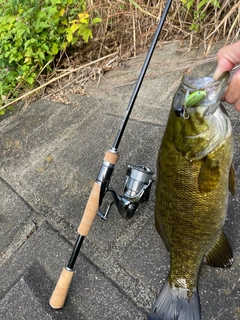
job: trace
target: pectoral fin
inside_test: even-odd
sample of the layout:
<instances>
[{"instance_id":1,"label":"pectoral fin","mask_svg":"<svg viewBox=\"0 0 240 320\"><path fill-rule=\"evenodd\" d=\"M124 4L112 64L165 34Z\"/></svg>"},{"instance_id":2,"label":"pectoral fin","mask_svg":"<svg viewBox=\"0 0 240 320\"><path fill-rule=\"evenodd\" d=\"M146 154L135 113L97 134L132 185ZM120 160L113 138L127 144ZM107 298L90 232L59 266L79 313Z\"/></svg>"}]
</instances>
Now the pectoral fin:
<instances>
[{"instance_id":1,"label":"pectoral fin","mask_svg":"<svg viewBox=\"0 0 240 320\"><path fill-rule=\"evenodd\" d=\"M206 157L206 158L200 170L198 181L199 191L203 193L204 192L209 192L215 189L217 186L219 182L220 178L220 174L219 161Z\"/></svg>"},{"instance_id":2,"label":"pectoral fin","mask_svg":"<svg viewBox=\"0 0 240 320\"><path fill-rule=\"evenodd\" d=\"M206 261L208 265L215 267L218 267L227 268L231 267L233 260L233 254L230 246L228 241L223 232L222 232L217 240L211 249L208 253L206 257Z\"/></svg>"},{"instance_id":3,"label":"pectoral fin","mask_svg":"<svg viewBox=\"0 0 240 320\"><path fill-rule=\"evenodd\" d=\"M235 194L236 188L235 174L235 170L234 169L233 163L232 163L230 168L229 175L229 190L232 194L233 195Z\"/></svg>"}]
</instances>

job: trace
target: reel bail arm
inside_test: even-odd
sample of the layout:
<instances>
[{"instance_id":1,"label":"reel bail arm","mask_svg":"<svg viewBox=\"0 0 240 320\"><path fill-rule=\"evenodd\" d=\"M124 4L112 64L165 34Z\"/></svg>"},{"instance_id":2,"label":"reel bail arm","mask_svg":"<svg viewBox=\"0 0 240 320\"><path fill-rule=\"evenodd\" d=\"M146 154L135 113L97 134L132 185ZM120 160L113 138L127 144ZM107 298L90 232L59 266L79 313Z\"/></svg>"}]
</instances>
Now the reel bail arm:
<instances>
[{"instance_id":1,"label":"reel bail arm","mask_svg":"<svg viewBox=\"0 0 240 320\"><path fill-rule=\"evenodd\" d=\"M114 201L110 203L104 214L99 208L98 214L102 219L106 220L112 205L115 204L121 216L125 219L131 219L135 214L140 204L148 201L151 188L153 181L152 177L154 173L148 167L140 165L128 165L127 169L125 185L124 186L124 192L123 196L117 195L116 191L112 188L108 188L106 192L110 192L112 196Z\"/></svg>"}]
</instances>

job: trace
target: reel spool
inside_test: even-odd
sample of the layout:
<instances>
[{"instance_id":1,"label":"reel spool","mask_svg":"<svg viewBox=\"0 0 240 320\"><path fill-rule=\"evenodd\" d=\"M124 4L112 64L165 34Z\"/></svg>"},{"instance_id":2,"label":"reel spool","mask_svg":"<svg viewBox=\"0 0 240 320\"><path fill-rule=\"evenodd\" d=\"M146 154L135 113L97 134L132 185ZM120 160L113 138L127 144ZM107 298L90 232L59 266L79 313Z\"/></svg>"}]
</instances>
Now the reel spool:
<instances>
[{"instance_id":1,"label":"reel spool","mask_svg":"<svg viewBox=\"0 0 240 320\"><path fill-rule=\"evenodd\" d=\"M112 188L109 188L106 190L112 194L113 200L108 206L105 213L99 209L98 214L102 219L106 220L112 205L115 204L121 216L125 219L131 219L136 212L140 204L148 201L152 184L154 181L152 177L154 173L148 167L140 165L128 165L126 175L126 180L124 185L124 189L123 196L117 195L116 191Z\"/></svg>"}]
</instances>

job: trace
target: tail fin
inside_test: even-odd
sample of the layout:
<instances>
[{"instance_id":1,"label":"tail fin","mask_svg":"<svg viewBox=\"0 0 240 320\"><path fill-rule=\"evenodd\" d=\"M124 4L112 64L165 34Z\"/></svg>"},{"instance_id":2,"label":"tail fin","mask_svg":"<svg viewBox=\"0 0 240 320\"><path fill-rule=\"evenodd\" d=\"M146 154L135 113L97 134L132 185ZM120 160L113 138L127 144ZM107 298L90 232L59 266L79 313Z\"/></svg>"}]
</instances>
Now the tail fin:
<instances>
[{"instance_id":1,"label":"tail fin","mask_svg":"<svg viewBox=\"0 0 240 320\"><path fill-rule=\"evenodd\" d=\"M173 287L172 289L167 281L163 287L154 305L148 318L148 320L200 320L201 316L200 305L197 290L193 293L191 298L188 298L187 291L186 289L179 288Z\"/></svg>"}]
</instances>

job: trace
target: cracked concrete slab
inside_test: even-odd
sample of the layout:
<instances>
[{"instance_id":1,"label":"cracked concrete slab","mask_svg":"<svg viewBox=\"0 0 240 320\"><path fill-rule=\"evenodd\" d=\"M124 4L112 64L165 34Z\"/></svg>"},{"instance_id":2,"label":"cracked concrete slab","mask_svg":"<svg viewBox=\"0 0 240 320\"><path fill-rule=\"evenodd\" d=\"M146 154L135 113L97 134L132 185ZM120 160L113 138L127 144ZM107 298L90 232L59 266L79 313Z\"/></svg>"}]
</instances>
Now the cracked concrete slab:
<instances>
[{"instance_id":1,"label":"cracked concrete slab","mask_svg":"<svg viewBox=\"0 0 240 320\"><path fill-rule=\"evenodd\" d=\"M75 267L76 270L64 308L60 310L52 310L47 302L63 267L68 263L77 234L76 231L86 204L92 185L96 178L105 152L112 145L120 125L142 65L145 54L125 62L119 68L103 75L99 85L94 83L86 88L87 92L85 96L69 94L67 98L75 104L64 104L41 99L12 117L3 119L0 123L0 195L1 199L0 234L1 267L0 286L0 318L6 320L30 319L90 320L98 318L102 320L119 319L145 320L169 270L169 256L154 227L154 184L148 203L141 205L134 218L127 221L121 218L115 207L111 209L107 221L96 218L89 235L85 240ZM203 58L200 53L192 52L187 53L175 42L156 49L119 148L120 157L110 184L122 195L128 164L144 164L156 172L156 161L158 150L165 127L173 94L180 81L182 74L195 65L205 72L203 65L214 59L215 55ZM239 320L240 290L239 181L240 174L239 151L239 114L231 107L227 108L234 127L235 145L234 161L237 180L237 192L234 198L230 196L229 213L225 227L225 231L233 248L235 260L230 270L212 269L203 263L199 277L199 287L202 309L202 320ZM110 200L109 195L104 198L103 211Z\"/></svg>"}]
</instances>

